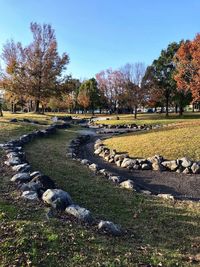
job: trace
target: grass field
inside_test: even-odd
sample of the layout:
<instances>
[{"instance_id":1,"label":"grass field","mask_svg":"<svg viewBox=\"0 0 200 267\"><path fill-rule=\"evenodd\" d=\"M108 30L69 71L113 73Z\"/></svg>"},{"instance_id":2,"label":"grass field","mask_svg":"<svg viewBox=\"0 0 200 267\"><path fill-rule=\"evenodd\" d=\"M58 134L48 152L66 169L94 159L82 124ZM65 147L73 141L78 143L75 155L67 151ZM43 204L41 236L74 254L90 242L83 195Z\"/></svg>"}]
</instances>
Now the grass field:
<instances>
[{"instance_id":1,"label":"grass field","mask_svg":"<svg viewBox=\"0 0 200 267\"><path fill-rule=\"evenodd\" d=\"M167 159L176 159L181 157L186 156L194 160L200 160L200 134L199 136L200 128L200 121L186 121L188 122L183 122L174 126L169 127L149 132L145 132L134 134L129 134L108 139L104 142L107 146L120 152L128 152L131 157L138 158L146 158L158 154L163 156Z\"/></svg>"},{"instance_id":2,"label":"grass field","mask_svg":"<svg viewBox=\"0 0 200 267\"><path fill-rule=\"evenodd\" d=\"M115 238L99 234L95 227L88 227L71 220L62 214L59 218L54 218L47 222L45 215L45 209L42 204L32 203L21 200L9 181L11 173L0 164L0 187L1 191L0 200L0 215L1 223L0 234L1 238L0 257L0 266L101 266L113 267L118 266L144 266L148 264L155 266L197 266L200 262L200 231L199 227L200 213L200 203L167 201L134 193L115 187L101 177L95 176L85 167L80 166L78 162L66 158L66 149L71 139L75 137L80 127L76 126L67 131L60 130L56 135L46 138L38 139L25 147L28 159L31 163L34 170L39 170L52 177L56 181L57 186L69 192L75 202L91 210L96 218L107 219L119 224L128 231L124 236ZM17 128L17 133L8 127L1 128L0 142L27 131L27 125L22 125ZM4 161L1 153L0 162Z\"/></svg>"}]
</instances>

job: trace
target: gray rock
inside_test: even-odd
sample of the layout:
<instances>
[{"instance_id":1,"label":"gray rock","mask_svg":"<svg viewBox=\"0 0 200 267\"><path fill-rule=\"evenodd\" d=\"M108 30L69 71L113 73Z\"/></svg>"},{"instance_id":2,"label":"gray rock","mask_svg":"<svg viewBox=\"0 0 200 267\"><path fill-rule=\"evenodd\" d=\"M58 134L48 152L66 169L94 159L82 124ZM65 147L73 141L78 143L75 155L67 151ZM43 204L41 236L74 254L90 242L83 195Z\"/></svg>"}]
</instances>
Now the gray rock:
<instances>
[{"instance_id":1,"label":"gray rock","mask_svg":"<svg viewBox=\"0 0 200 267\"><path fill-rule=\"evenodd\" d=\"M171 170L172 171L176 171L179 166L176 160L171 160L173 161L166 161L162 162L162 165L167 168Z\"/></svg>"},{"instance_id":2,"label":"gray rock","mask_svg":"<svg viewBox=\"0 0 200 267\"><path fill-rule=\"evenodd\" d=\"M26 163L22 164L16 165L12 167L12 170L18 172L23 170L23 172L29 171L30 169L30 165L29 165ZM27 171L24 171L25 170Z\"/></svg>"},{"instance_id":3,"label":"gray rock","mask_svg":"<svg viewBox=\"0 0 200 267\"><path fill-rule=\"evenodd\" d=\"M149 161L152 163L161 163L163 161L163 157L159 155L155 155L155 156L148 158L148 162Z\"/></svg>"},{"instance_id":4,"label":"gray rock","mask_svg":"<svg viewBox=\"0 0 200 267\"><path fill-rule=\"evenodd\" d=\"M21 163L21 162L20 158L16 157L17 158L11 158L4 162L5 165L9 166L20 165Z\"/></svg>"},{"instance_id":5,"label":"gray rock","mask_svg":"<svg viewBox=\"0 0 200 267\"><path fill-rule=\"evenodd\" d=\"M131 159L129 158L125 158L121 164L121 167L124 168L128 168L129 166L129 168L136 164L136 160Z\"/></svg>"},{"instance_id":6,"label":"gray rock","mask_svg":"<svg viewBox=\"0 0 200 267\"><path fill-rule=\"evenodd\" d=\"M190 174L190 169L189 168L185 168L182 173L186 174Z\"/></svg>"},{"instance_id":7,"label":"gray rock","mask_svg":"<svg viewBox=\"0 0 200 267\"><path fill-rule=\"evenodd\" d=\"M141 190L140 193L147 195L151 195L151 192L147 190Z\"/></svg>"},{"instance_id":8,"label":"gray rock","mask_svg":"<svg viewBox=\"0 0 200 267\"><path fill-rule=\"evenodd\" d=\"M160 171L161 172L166 170L166 169L161 163L157 162L153 162L152 167L153 170L156 171Z\"/></svg>"},{"instance_id":9,"label":"gray rock","mask_svg":"<svg viewBox=\"0 0 200 267\"><path fill-rule=\"evenodd\" d=\"M139 170L140 169L140 165L136 164L132 166L132 169L135 170Z\"/></svg>"},{"instance_id":10,"label":"gray rock","mask_svg":"<svg viewBox=\"0 0 200 267\"><path fill-rule=\"evenodd\" d=\"M38 196L36 192L34 191L25 191L23 192L21 197L29 200L38 200Z\"/></svg>"},{"instance_id":11,"label":"gray rock","mask_svg":"<svg viewBox=\"0 0 200 267\"><path fill-rule=\"evenodd\" d=\"M151 164L145 163L141 165L141 169L144 170L151 170L152 168Z\"/></svg>"},{"instance_id":12,"label":"gray rock","mask_svg":"<svg viewBox=\"0 0 200 267\"><path fill-rule=\"evenodd\" d=\"M84 208L77 205L71 205L69 206L65 209L66 213L73 216L79 220L86 223L91 223L93 220L92 216L90 211Z\"/></svg>"},{"instance_id":13,"label":"gray rock","mask_svg":"<svg viewBox=\"0 0 200 267\"><path fill-rule=\"evenodd\" d=\"M115 164L119 167L121 167L121 160L117 160L116 162L115 160Z\"/></svg>"},{"instance_id":14,"label":"gray rock","mask_svg":"<svg viewBox=\"0 0 200 267\"><path fill-rule=\"evenodd\" d=\"M30 174L31 179L35 179L33 178L38 177L42 175L41 172L37 171L35 171Z\"/></svg>"},{"instance_id":15,"label":"gray rock","mask_svg":"<svg viewBox=\"0 0 200 267\"><path fill-rule=\"evenodd\" d=\"M24 172L20 173L18 173L14 175L11 179L12 182L23 182L31 180L30 179L30 174L26 172L22 173Z\"/></svg>"},{"instance_id":16,"label":"gray rock","mask_svg":"<svg viewBox=\"0 0 200 267\"><path fill-rule=\"evenodd\" d=\"M140 164L140 165L148 163L147 159L137 159L138 164Z\"/></svg>"},{"instance_id":17,"label":"gray rock","mask_svg":"<svg viewBox=\"0 0 200 267\"><path fill-rule=\"evenodd\" d=\"M110 179L113 183L117 183L116 184L121 182L122 180L120 176L111 175L110 177L109 175L109 181Z\"/></svg>"},{"instance_id":18,"label":"gray rock","mask_svg":"<svg viewBox=\"0 0 200 267\"><path fill-rule=\"evenodd\" d=\"M73 204L72 200L69 194L66 192L60 189L49 189L45 191L42 196L42 200L46 203L50 205L55 208L59 208L63 209L72 204Z\"/></svg>"},{"instance_id":19,"label":"gray rock","mask_svg":"<svg viewBox=\"0 0 200 267\"><path fill-rule=\"evenodd\" d=\"M200 172L200 168L199 163L198 165L195 161L191 167L192 172L195 174L199 174Z\"/></svg>"},{"instance_id":20,"label":"gray rock","mask_svg":"<svg viewBox=\"0 0 200 267\"><path fill-rule=\"evenodd\" d=\"M120 187L127 189L132 190L134 189L134 185L133 181L129 179L130 180L126 180L120 183Z\"/></svg>"},{"instance_id":21,"label":"gray rock","mask_svg":"<svg viewBox=\"0 0 200 267\"><path fill-rule=\"evenodd\" d=\"M90 164L89 160L85 159L82 159L81 162L81 164L86 165Z\"/></svg>"},{"instance_id":22,"label":"gray rock","mask_svg":"<svg viewBox=\"0 0 200 267\"><path fill-rule=\"evenodd\" d=\"M100 168L99 173L105 175L103 176L107 176L107 172L106 169L101 169Z\"/></svg>"},{"instance_id":23,"label":"gray rock","mask_svg":"<svg viewBox=\"0 0 200 267\"><path fill-rule=\"evenodd\" d=\"M29 183L24 183L18 188L22 191L32 191L36 192L42 187L39 183L31 182L27 182Z\"/></svg>"},{"instance_id":24,"label":"gray rock","mask_svg":"<svg viewBox=\"0 0 200 267\"><path fill-rule=\"evenodd\" d=\"M118 236L122 234L122 232L120 226L117 225L112 222L108 221L105 221L101 220L98 225L98 229L101 231L103 231L114 236Z\"/></svg>"},{"instance_id":25,"label":"gray rock","mask_svg":"<svg viewBox=\"0 0 200 267\"><path fill-rule=\"evenodd\" d=\"M180 159L182 167L187 168L192 166L192 161L187 158L188 157L184 157Z\"/></svg>"},{"instance_id":26,"label":"gray rock","mask_svg":"<svg viewBox=\"0 0 200 267\"><path fill-rule=\"evenodd\" d=\"M124 159L128 157L128 154L116 154L114 157L114 161L116 162L117 161L121 161L121 163Z\"/></svg>"}]
</instances>

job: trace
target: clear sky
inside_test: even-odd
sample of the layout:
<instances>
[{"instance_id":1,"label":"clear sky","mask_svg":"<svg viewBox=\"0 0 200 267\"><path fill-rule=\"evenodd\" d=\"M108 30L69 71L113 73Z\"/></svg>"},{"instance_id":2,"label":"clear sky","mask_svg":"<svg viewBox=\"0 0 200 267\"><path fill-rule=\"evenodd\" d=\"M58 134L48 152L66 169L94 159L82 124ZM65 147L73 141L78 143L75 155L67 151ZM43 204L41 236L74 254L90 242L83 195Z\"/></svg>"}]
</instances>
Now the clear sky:
<instances>
[{"instance_id":1,"label":"clear sky","mask_svg":"<svg viewBox=\"0 0 200 267\"><path fill-rule=\"evenodd\" d=\"M128 62L132 63L140 61L148 65L159 56L161 49L166 48L169 43L173 41L179 41L182 39L192 39L196 33L200 32L200 0L0 0L0 49L7 40L12 38L16 41L20 41L24 44L28 44L31 40L31 34L29 28L30 21L41 23L50 23L56 32L58 44L59 52L67 52L70 57L70 63L67 71L77 78L91 78L98 72L104 69L111 67L115 69Z\"/></svg>"}]
</instances>

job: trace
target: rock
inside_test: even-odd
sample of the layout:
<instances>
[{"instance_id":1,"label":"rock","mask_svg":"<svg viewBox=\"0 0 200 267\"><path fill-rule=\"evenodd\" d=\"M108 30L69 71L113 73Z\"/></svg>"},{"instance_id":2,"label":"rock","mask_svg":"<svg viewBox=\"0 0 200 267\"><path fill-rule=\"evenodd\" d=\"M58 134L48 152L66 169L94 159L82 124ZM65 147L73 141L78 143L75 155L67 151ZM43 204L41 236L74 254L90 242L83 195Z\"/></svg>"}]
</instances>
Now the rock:
<instances>
[{"instance_id":1,"label":"rock","mask_svg":"<svg viewBox=\"0 0 200 267\"><path fill-rule=\"evenodd\" d=\"M81 164L86 165L90 164L89 160L85 159L82 159L81 162Z\"/></svg>"},{"instance_id":2,"label":"rock","mask_svg":"<svg viewBox=\"0 0 200 267\"><path fill-rule=\"evenodd\" d=\"M29 200L38 200L38 196L36 192L34 191L25 191L23 192L21 197Z\"/></svg>"},{"instance_id":3,"label":"rock","mask_svg":"<svg viewBox=\"0 0 200 267\"><path fill-rule=\"evenodd\" d=\"M163 161L161 164L165 167L171 170L172 171L176 171L179 166L176 160L171 160L173 161Z\"/></svg>"},{"instance_id":4,"label":"rock","mask_svg":"<svg viewBox=\"0 0 200 267\"><path fill-rule=\"evenodd\" d=\"M137 159L138 164L142 165L148 163L147 159Z\"/></svg>"},{"instance_id":5,"label":"rock","mask_svg":"<svg viewBox=\"0 0 200 267\"><path fill-rule=\"evenodd\" d=\"M133 181L129 179L130 180L126 180L120 183L120 187L127 189L132 190L134 189L134 185Z\"/></svg>"},{"instance_id":6,"label":"rock","mask_svg":"<svg viewBox=\"0 0 200 267\"><path fill-rule=\"evenodd\" d=\"M136 164L131 167L133 170L139 170L140 169L140 165Z\"/></svg>"},{"instance_id":7,"label":"rock","mask_svg":"<svg viewBox=\"0 0 200 267\"><path fill-rule=\"evenodd\" d=\"M111 175L110 177L109 175L109 180L110 180L115 183L116 183L116 184L121 182L121 180L122 180L120 176Z\"/></svg>"},{"instance_id":8,"label":"rock","mask_svg":"<svg viewBox=\"0 0 200 267\"><path fill-rule=\"evenodd\" d=\"M100 147L94 151L95 156L96 155L98 155L104 150L102 149L104 148Z\"/></svg>"},{"instance_id":9,"label":"rock","mask_svg":"<svg viewBox=\"0 0 200 267\"><path fill-rule=\"evenodd\" d=\"M186 174L190 174L190 169L189 168L185 168L182 173Z\"/></svg>"},{"instance_id":10,"label":"rock","mask_svg":"<svg viewBox=\"0 0 200 267\"><path fill-rule=\"evenodd\" d=\"M152 168L153 167L149 164L145 163L141 165L141 169L144 170L151 170Z\"/></svg>"},{"instance_id":11,"label":"rock","mask_svg":"<svg viewBox=\"0 0 200 267\"><path fill-rule=\"evenodd\" d=\"M55 208L60 209L64 209L68 206L72 204L72 200L69 194L66 192L60 189L47 189L42 196L42 200L46 203L50 205Z\"/></svg>"},{"instance_id":12,"label":"rock","mask_svg":"<svg viewBox=\"0 0 200 267\"><path fill-rule=\"evenodd\" d=\"M21 158L16 157L14 158L9 159L3 163L6 164L4 165L11 166L20 165L22 163L20 159Z\"/></svg>"},{"instance_id":13,"label":"rock","mask_svg":"<svg viewBox=\"0 0 200 267\"><path fill-rule=\"evenodd\" d=\"M115 162L114 161L114 157L111 157L108 162L111 163Z\"/></svg>"},{"instance_id":14,"label":"rock","mask_svg":"<svg viewBox=\"0 0 200 267\"><path fill-rule=\"evenodd\" d=\"M157 196L164 199L169 199L174 200L174 197L170 194L158 194Z\"/></svg>"},{"instance_id":15,"label":"rock","mask_svg":"<svg viewBox=\"0 0 200 267\"><path fill-rule=\"evenodd\" d=\"M22 191L32 191L37 192L41 187L42 186L38 183L32 182L27 182L29 183L24 183L21 185L20 185L19 189Z\"/></svg>"},{"instance_id":16,"label":"rock","mask_svg":"<svg viewBox=\"0 0 200 267\"><path fill-rule=\"evenodd\" d=\"M155 156L148 158L148 162L149 161L152 163L160 163L164 160L162 156L158 155L155 155Z\"/></svg>"},{"instance_id":17,"label":"rock","mask_svg":"<svg viewBox=\"0 0 200 267\"><path fill-rule=\"evenodd\" d=\"M121 163L124 159L128 157L128 154L116 154L114 157L114 161L116 162L117 161L121 161Z\"/></svg>"},{"instance_id":18,"label":"rock","mask_svg":"<svg viewBox=\"0 0 200 267\"><path fill-rule=\"evenodd\" d=\"M89 169L95 172L99 169L98 168L97 164L94 163L89 165Z\"/></svg>"},{"instance_id":19,"label":"rock","mask_svg":"<svg viewBox=\"0 0 200 267\"><path fill-rule=\"evenodd\" d=\"M153 162L152 167L153 170L156 171L160 171L161 172L166 170L166 169L161 163L157 162Z\"/></svg>"},{"instance_id":20,"label":"rock","mask_svg":"<svg viewBox=\"0 0 200 267\"><path fill-rule=\"evenodd\" d=\"M136 164L136 160L131 159L129 158L125 158L121 164L121 167L124 168L128 168L129 166L129 168Z\"/></svg>"},{"instance_id":21,"label":"rock","mask_svg":"<svg viewBox=\"0 0 200 267\"><path fill-rule=\"evenodd\" d=\"M122 234L121 229L120 227L112 222L108 221L105 221L101 220L98 225L98 229L101 231L103 231L114 236L118 236Z\"/></svg>"},{"instance_id":22,"label":"rock","mask_svg":"<svg viewBox=\"0 0 200 267\"><path fill-rule=\"evenodd\" d=\"M116 162L115 160L115 164L119 167L121 167L121 160L117 160Z\"/></svg>"},{"instance_id":23,"label":"rock","mask_svg":"<svg viewBox=\"0 0 200 267\"><path fill-rule=\"evenodd\" d=\"M39 171L35 171L30 174L31 179L35 179L34 178L42 175Z\"/></svg>"},{"instance_id":24,"label":"rock","mask_svg":"<svg viewBox=\"0 0 200 267\"><path fill-rule=\"evenodd\" d=\"M22 173L24 172L20 173L18 173L14 175L11 179L12 182L23 182L31 180L30 179L30 174L26 172Z\"/></svg>"},{"instance_id":25,"label":"rock","mask_svg":"<svg viewBox=\"0 0 200 267\"><path fill-rule=\"evenodd\" d=\"M26 163L22 164L21 164L13 166L12 169L13 171L20 172L20 171L23 172L28 172L30 169L30 165L29 165Z\"/></svg>"},{"instance_id":26,"label":"rock","mask_svg":"<svg viewBox=\"0 0 200 267\"><path fill-rule=\"evenodd\" d=\"M192 166L192 161L185 157L184 157L180 159L182 167L187 168Z\"/></svg>"},{"instance_id":27,"label":"rock","mask_svg":"<svg viewBox=\"0 0 200 267\"><path fill-rule=\"evenodd\" d=\"M192 172L195 174L199 174L200 172L200 168L199 163L198 165L195 161L191 167Z\"/></svg>"},{"instance_id":28,"label":"rock","mask_svg":"<svg viewBox=\"0 0 200 267\"><path fill-rule=\"evenodd\" d=\"M9 121L12 122L10 123L17 122L19 121L15 118L14 118Z\"/></svg>"},{"instance_id":29,"label":"rock","mask_svg":"<svg viewBox=\"0 0 200 267\"><path fill-rule=\"evenodd\" d=\"M55 185L54 181L48 176L39 174L38 175L34 177L31 181L31 182L35 182L40 184L41 186L41 190L42 188L45 192L48 189L55 189Z\"/></svg>"},{"instance_id":30,"label":"rock","mask_svg":"<svg viewBox=\"0 0 200 267\"><path fill-rule=\"evenodd\" d=\"M84 208L77 205L71 205L69 206L65 209L65 211L66 213L73 216L79 220L86 223L91 223L93 220L92 216L90 211Z\"/></svg>"}]
</instances>

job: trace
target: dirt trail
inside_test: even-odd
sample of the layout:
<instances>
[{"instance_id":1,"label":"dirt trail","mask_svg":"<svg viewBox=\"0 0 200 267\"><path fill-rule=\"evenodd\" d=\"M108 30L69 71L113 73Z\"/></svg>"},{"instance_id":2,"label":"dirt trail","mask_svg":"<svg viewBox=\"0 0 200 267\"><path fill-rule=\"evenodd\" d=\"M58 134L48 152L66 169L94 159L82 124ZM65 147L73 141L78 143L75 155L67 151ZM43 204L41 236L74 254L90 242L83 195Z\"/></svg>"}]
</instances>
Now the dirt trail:
<instances>
[{"instance_id":1,"label":"dirt trail","mask_svg":"<svg viewBox=\"0 0 200 267\"><path fill-rule=\"evenodd\" d=\"M113 164L108 163L98 156L94 155L94 150L93 148L95 140L99 138L99 136L95 136L93 135L90 142L82 147L80 153L81 158L85 158L96 164L101 168L104 168L113 173L120 176L124 179L131 179L134 181L136 189L141 190L149 190L155 194L162 193L168 193L173 195L179 199L188 199L193 200L200 201L200 175L188 175L171 172L148 171L144 171L138 170L140 171L124 169ZM100 138L106 137L101 135Z\"/></svg>"}]
</instances>

